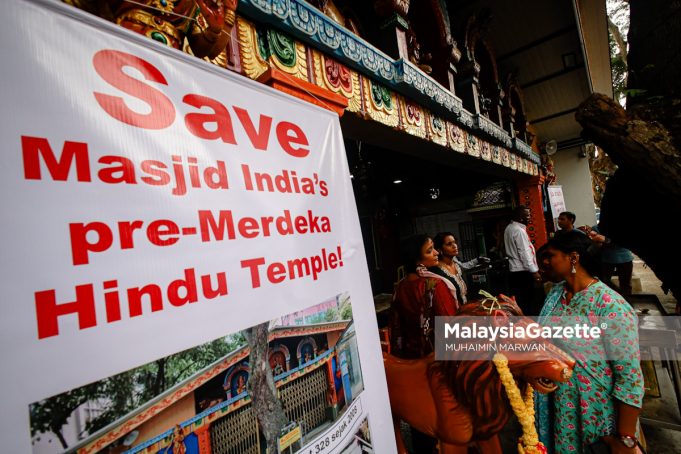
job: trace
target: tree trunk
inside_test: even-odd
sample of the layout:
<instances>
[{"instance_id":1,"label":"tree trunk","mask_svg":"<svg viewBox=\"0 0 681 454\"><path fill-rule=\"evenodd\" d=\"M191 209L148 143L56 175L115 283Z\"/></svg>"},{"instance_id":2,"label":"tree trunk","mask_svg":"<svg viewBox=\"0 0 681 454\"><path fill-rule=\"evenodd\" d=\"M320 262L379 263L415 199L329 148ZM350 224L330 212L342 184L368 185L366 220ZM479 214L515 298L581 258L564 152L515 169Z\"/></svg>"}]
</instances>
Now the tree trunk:
<instances>
[{"instance_id":1,"label":"tree trunk","mask_svg":"<svg viewBox=\"0 0 681 454\"><path fill-rule=\"evenodd\" d=\"M630 0L631 19L630 23L628 65L629 70L628 87L632 92L627 100L627 110L630 115L649 122L659 122L667 129L677 150L681 149L681 2L665 0Z\"/></svg>"},{"instance_id":2,"label":"tree trunk","mask_svg":"<svg viewBox=\"0 0 681 454\"><path fill-rule=\"evenodd\" d=\"M253 400L253 407L257 418L266 440L268 453L277 453L277 444L281 431L288 421L278 396L268 358L268 321L255 326L245 331L250 350L249 362L251 367L248 385L249 393Z\"/></svg>"},{"instance_id":3,"label":"tree trunk","mask_svg":"<svg viewBox=\"0 0 681 454\"><path fill-rule=\"evenodd\" d=\"M165 384L166 366L167 358L162 358L156 361L157 369L152 388L153 390L153 396L160 395L165 389Z\"/></svg>"},{"instance_id":4,"label":"tree trunk","mask_svg":"<svg viewBox=\"0 0 681 454\"><path fill-rule=\"evenodd\" d=\"M60 426L60 428L57 429L53 428L52 431L57 437L61 444L63 449L67 449L68 448L68 444L65 439L63 435Z\"/></svg>"},{"instance_id":5,"label":"tree trunk","mask_svg":"<svg viewBox=\"0 0 681 454\"><path fill-rule=\"evenodd\" d=\"M601 230L618 244L630 249L647 263L663 283L663 287L670 288L678 301L681 296L681 281L678 269L678 259L681 255L681 241L675 219L681 216L681 2L664 0L630 0L629 66L627 112L605 95L593 94L579 108L575 116L584 129L583 134L605 150L619 168L608 182L601 207Z\"/></svg>"},{"instance_id":6,"label":"tree trunk","mask_svg":"<svg viewBox=\"0 0 681 454\"><path fill-rule=\"evenodd\" d=\"M627 46L625 41L619 29L615 23L608 17L608 29L617 45L618 49L618 53L620 57L625 64L627 63Z\"/></svg>"},{"instance_id":7,"label":"tree trunk","mask_svg":"<svg viewBox=\"0 0 681 454\"><path fill-rule=\"evenodd\" d=\"M655 191L668 194L681 200L681 156L666 128L661 125L630 117L620 105L610 98L601 94L593 94L579 106L576 116L577 121L583 126L585 134L606 151L620 168L637 170L642 179L646 179Z\"/></svg>"}]
</instances>

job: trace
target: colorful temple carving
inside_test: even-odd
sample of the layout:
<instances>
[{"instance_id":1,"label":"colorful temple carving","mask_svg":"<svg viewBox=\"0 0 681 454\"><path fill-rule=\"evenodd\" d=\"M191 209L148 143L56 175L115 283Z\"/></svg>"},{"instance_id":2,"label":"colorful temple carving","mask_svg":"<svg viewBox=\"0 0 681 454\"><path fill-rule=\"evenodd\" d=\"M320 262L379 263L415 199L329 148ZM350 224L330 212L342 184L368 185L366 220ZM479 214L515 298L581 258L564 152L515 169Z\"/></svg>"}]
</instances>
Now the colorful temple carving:
<instances>
[{"instance_id":1,"label":"colorful temple carving","mask_svg":"<svg viewBox=\"0 0 681 454\"><path fill-rule=\"evenodd\" d=\"M546 203L542 195L544 176L541 170L537 139L528 123L522 90L513 73L500 73L490 36L492 13L483 7L469 8L459 17L459 11L448 11L447 1L429 0L417 3L406 0L375 0L371 2L348 0L235 0L215 3L211 0L176 0L158 8L152 5L166 0L147 0L149 4L122 7L113 0L104 4L87 0L64 0L158 41L158 32L169 38L163 44L179 47L171 38L184 39L180 48L220 66L327 109L355 117L352 121L361 123L366 134L376 125L436 146L444 159L453 149L469 165L484 174L502 174L513 183L515 197L511 204L522 204L532 208L530 235L537 246L547 241L547 222L543 219ZM149 18L145 27L120 19L130 12Z\"/></svg>"},{"instance_id":2,"label":"colorful temple carving","mask_svg":"<svg viewBox=\"0 0 681 454\"><path fill-rule=\"evenodd\" d=\"M375 8L380 15L393 17L407 33L395 33L400 53L395 60L350 30L359 31L356 20L343 16L342 8L330 1L320 2L321 11L303 0L281 1L243 0L237 5L227 1L219 8L209 0L195 1L170 2L175 6L164 13L142 7L109 7L111 18L118 23L164 44L183 49L256 80L270 70L277 70L280 79L294 78L314 85L331 94L342 96L347 102L346 111L438 144L445 148L460 149L459 138L445 132L459 128L464 136L475 137L464 141L464 152L473 157L488 160L527 175L538 175L539 156L506 125L514 124L524 133L521 96L516 86L512 105L505 102L505 91L501 86L491 50L481 35L481 19L472 17L466 31L463 52L459 51L449 29L447 14L440 2L434 0L428 4L436 14L437 28L431 31L423 28L421 15L429 8L409 8L409 1L376 1ZM513 159L491 159L494 147L513 155ZM425 72L426 53L430 54L434 66ZM505 122L503 113L514 117ZM298 90L305 93L306 85L301 85ZM227 55L237 54L237 61ZM420 38L427 46L417 44ZM432 54L424 49L437 49Z\"/></svg>"},{"instance_id":3,"label":"colorful temple carving","mask_svg":"<svg viewBox=\"0 0 681 454\"><path fill-rule=\"evenodd\" d=\"M495 166L505 169L514 181L517 202L532 208L531 238L538 244L545 242L547 235L543 217L542 182L537 141L527 122L522 91L513 74L499 74L494 50L487 37L492 15L484 8L462 20L457 33L450 22L451 14L444 1L430 0L414 4L408 0L376 0L363 6L349 0L238 0L215 3L211 0L153 0L124 4L114 1L103 3L86 0L64 0L171 47L179 48L252 79L343 115L347 113L369 123L373 122L439 146L443 154L453 151L480 162L479 167L493 173Z\"/></svg>"}]
</instances>

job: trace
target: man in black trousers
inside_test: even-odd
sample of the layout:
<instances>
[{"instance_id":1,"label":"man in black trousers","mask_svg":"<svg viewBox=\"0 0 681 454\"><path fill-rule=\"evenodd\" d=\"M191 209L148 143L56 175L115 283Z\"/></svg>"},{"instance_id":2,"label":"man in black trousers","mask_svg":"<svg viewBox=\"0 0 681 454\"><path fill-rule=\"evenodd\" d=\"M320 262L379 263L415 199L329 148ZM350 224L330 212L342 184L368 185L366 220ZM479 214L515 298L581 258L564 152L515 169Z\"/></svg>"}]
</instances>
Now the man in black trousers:
<instances>
[{"instance_id":1,"label":"man in black trousers","mask_svg":"<svg viewBox=\"0 0 681 454\"><path fill-rule=\"evenodd\" d=\"M514 209L512 221L506 228L504 232L504 244L506 255L509 259L509 288L511 295L516 297L517 302L525 315L538 315L541 305L535 295L535 283L541 282L541 278L535 255L535 250L525 228L530 219L530 211L528 207L521 206Z\"/></svg>"}]
</instances>

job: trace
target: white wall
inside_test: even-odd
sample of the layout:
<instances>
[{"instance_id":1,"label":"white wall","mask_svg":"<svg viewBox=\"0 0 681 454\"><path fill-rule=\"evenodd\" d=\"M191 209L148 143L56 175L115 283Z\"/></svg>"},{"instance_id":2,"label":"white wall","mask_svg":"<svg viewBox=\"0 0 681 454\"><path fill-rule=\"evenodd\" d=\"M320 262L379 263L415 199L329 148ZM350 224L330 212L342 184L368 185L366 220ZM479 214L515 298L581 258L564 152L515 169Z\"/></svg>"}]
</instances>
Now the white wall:
<instances>
[{"instance_id":1,"label":"white wall","mask_svg":"<svg viewBox=\"0 0 681 454\"><path fill-rule=\"evenodd\" d=\"M589 169L588 158L579 158L580 147L573 147L575 148L562 149L552 156L554 163L554 170L557 176L557 181L554 183L562 186L565 201L566 209L576 214L576 226L587 225L594 225L596 221L592 187L592 181Z\"/></svg>"}]
</instances>

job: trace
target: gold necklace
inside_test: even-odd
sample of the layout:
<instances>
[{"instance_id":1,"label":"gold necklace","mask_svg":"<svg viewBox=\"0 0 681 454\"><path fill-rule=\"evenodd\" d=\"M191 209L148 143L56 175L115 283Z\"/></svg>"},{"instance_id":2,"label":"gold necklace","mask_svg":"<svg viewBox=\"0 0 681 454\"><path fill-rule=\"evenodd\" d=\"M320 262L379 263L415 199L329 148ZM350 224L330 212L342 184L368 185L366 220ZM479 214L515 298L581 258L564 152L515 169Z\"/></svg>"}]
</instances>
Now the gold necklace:
<instances>
[{"instance_id":1,"label":"gold necklace","mask_svg":"<svg viewBox=\"0 0 681 454\"><path fill-rule=\"evenodd\" d=\"M581 290L580 291L572 292L572 293L569 298L567 297L569 292L568 293L567 285L563 291L563 295L568 303L569 304L572 300L576 294L580 293L586 290L592 285L597 282L598 282L598 278L592 278L592 279L588 285Z\"/></svg>"},{"instance_id":2,"label":"gold necklace","mask_svg":"<svg viewBox=\"0 0 681 454\"><path fill-rule=\"evenodd\" d=\"M587 286L579 292L587 290L590 286L597 282L598 282L598 280L597 278L593 278Z\"/></svg>"},{"instance_id":3,"label":"gold necklace","mask_svg":"<svg viewBox=\"0 0 681 454\"><path fill-rule=\"evenodd\" d=\"M592 278L592 280L582 289L578 291L573 291L572 294L574 295L578 293L582 292L586 290L592 285L597 282L598 282L598 279L596 278ZM567 284L566 286L566 293L567 291Z\"/></svg>"}]
</instances>

